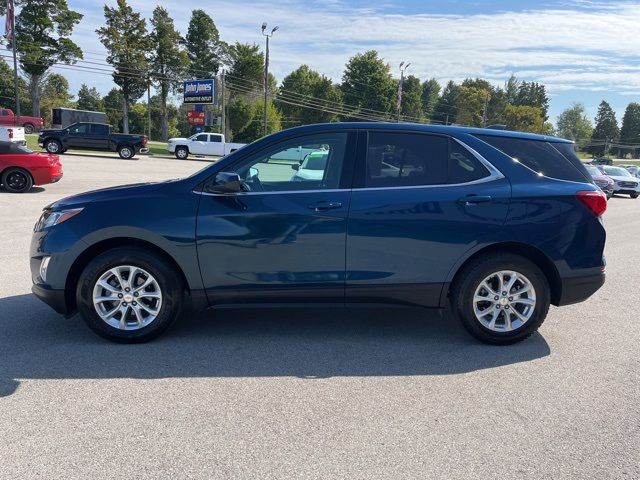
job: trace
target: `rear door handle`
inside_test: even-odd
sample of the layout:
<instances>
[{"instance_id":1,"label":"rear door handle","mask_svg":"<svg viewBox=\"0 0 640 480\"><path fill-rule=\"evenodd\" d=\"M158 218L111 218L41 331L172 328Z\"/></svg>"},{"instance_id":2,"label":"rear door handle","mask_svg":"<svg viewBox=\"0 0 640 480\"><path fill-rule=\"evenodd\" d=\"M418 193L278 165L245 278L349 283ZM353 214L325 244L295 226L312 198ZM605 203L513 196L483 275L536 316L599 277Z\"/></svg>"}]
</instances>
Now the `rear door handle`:
<instances>
[{"instance_id":1,"label":"rear door handle","mask_svg":"<svg viewBox=\"0 0 640 480\"><path fill-rule=\"evenodd\" d=\"M490 196L468 195L458 200L458 203L464 205L468 206L483 203L487 203L492 201L492 197Z\"/></svg>"},{"instance_id":2,"label":"rear door handle","mask_svg":"<svg viewBox=\"0 0 640 480\"><path fill-rule=\"evenodd\" d=\"M333 209L338 209L342 207L342 202L337 202L321 201L308 205L308 208L314 210L318 212L321 211L325 211Z\"/></svg>"}]
</instances>

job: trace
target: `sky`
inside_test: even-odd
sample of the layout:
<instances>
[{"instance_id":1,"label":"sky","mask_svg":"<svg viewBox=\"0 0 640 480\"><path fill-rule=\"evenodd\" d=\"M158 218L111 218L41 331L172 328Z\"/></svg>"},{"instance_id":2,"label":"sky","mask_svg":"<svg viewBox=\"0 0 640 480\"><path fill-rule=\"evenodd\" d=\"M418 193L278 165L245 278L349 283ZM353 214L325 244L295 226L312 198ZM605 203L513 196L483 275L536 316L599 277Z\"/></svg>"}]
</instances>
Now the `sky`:
<instances>
[{"instance_id":1,"label":"sky","mask_svg":"<svg viewBox=\"0 0 640 480\"><path fill-rule=\"evenodd\" d=\"M399 76L398 66L401 61L412 62L407 72L424 80L435 76L443 85L450 79L460 81L468 77L481 77L501 86L513 72L519 79L544 83L551 98L550 113L551 120L574 102L584 102L589 117L594 118L600 100L608 100L620 119L629 101L640 101L640 39L638 24L640 17L640 1L562 0L525 1L521 0L382 0L378 2L358 0L211 0L198 2L191 0L129 0L132 6L149 18L154 7L160 3L168 10L182 34L186 34L191 8L203 8L211 15L226 42L255 42L264 45L259 26L265 21L271 26L279 25L270 45L270 70L279 81L303 62L339 83L346 61L356 53L375 48L389 65L394 76ZM86 61L104 62L106 53L94 31L103 24L103 5L116 5L114 0L68 0L69 6L85 15L72 37L83 49ZM108 74L95 74L59 69L68 77L73 93L84 83L105 93L114 86Z\"/></svg>"}]
</instances>

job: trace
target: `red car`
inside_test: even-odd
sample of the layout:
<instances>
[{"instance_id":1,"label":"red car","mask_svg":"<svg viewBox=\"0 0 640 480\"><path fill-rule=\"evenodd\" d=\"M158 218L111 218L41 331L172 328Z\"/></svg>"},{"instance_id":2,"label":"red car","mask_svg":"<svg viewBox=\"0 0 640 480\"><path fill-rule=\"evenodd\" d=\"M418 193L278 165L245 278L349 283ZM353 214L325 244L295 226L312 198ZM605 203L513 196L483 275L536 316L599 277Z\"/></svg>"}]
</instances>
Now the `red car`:
<instances>
[{"instance_id":1,"label":"red car","mask_svg":"<svg viewBox=\"0 0 640 480\"><path fill-rule=\"evenodd\" d=\"M14 193L21 193L29 191L33 185L43 185L59 181L63 175L62 167L58 155L31 151L26 147L12 142L0 142L0 182L6 191Z\"/></svg>"}]
</instances>

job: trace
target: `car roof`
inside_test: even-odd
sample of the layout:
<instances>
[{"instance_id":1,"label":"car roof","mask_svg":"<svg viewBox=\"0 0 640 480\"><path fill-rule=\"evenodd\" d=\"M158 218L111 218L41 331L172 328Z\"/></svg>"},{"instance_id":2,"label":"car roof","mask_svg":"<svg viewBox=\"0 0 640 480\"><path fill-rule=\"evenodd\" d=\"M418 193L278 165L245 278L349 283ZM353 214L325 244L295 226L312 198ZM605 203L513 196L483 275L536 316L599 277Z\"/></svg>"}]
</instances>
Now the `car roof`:
<instances>
[{"instance_id":1,"label":"car roof","mask_svg":"<svg viewBox=\"0 0 640 480\"><path fill-rule=\"evenodd\" d=\"M322 130L335 130L349 128L353 129L413 131L421 132L447 134L466 134L513 138L563 143L575 143L569 140L558 137L522 132L484 128L413 123L371 122L331 122L333 123L318 124L295 127L281 131L290 134L298 131L301 133L310 133L322 126Z\"/></svg>"}]
</instances>

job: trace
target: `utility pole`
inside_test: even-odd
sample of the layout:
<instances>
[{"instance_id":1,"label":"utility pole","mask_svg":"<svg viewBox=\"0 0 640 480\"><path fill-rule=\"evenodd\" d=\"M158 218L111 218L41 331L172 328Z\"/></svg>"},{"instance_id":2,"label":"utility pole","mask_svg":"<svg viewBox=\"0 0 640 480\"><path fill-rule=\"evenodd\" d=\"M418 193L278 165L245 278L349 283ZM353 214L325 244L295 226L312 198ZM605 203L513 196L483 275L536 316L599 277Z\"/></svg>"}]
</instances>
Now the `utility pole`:
<instances>
[{"instance_id":1,"label":"utility pole","mask_svg":"<svg viewBox=\"0 0 640 480\"><path fill-rule=\"evenodd\" d=\"M483 128L486 128L488 119L487 120L488 108L489 97L489 93L487 90L486 95L486 97L484 106L483 117Z\"/></svg>"},{"instance_id":2,"label":"utility pole","mask_svg":"<svg viewBox=\"0 0 640 480\"><path fill-rule=\"evenodd\" d=\"M269 51L269 40L278 29L280 27L276 26L274 27L269 34L265 33L267 26L267 22L263 22L262 27L261 25L262 34L266 39L265 59L264 82L264 135L266 136L268 132L267 114L268 84Z\"/></svg>"},{"instance_id":3,"label":"utility pole","mask_svg":"<svg viewBox=\"0 0 640 480\"><path fill-rule=\"evenodd\" d=\"M404 74L406 69L411 65L410 63L404 64L404 61L402 61L399 66L399 69L401 73L397 96L397 123L401 122L400 121L402 98L404 78Z\"/></svg>"},{"instance_id":4,"label":"utility pole","mask_svg":"<svg viewBox=\"0 0 640 480\"><path fill-rule=\"evenodd\" d=\"M148 81L147 88L148 112L148 139L151 140L151 102L150 89L151 81L149 77Z\"/></svg>"},{"instance_id":5,"label":"utility pole","mask_svg":"<svg viewBox=\"0 0 640 480\"><path fill-rule=\"evenodd\" d=\"M22 125L20 120L21 114L19 93L18 73L17 60L17 43L15 23L15 6L13 0L8 0L7 5L7 16L10 23L10 32L5 32L7 34L7 40L11 40L13 58L14 72L14 91L16 112L15 110L16 118L16 126Z\"/></svg>"},{"instance_id":6,"label":"utility pole","mask_svg":"<svg viewBox=\"0 0 640 480\"><path fill-rule=\"evenodd\" d=\"M221 108L221 119L220 132L224 135L226 140L226 121L225 108L226 110L225 101L225 73L224 68L221 73L221 86L220 90Z\"/></svg>"}]
</instances>

